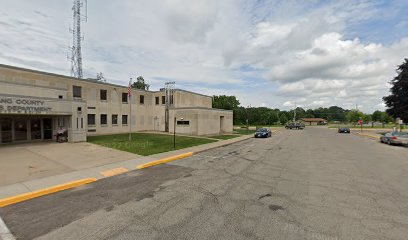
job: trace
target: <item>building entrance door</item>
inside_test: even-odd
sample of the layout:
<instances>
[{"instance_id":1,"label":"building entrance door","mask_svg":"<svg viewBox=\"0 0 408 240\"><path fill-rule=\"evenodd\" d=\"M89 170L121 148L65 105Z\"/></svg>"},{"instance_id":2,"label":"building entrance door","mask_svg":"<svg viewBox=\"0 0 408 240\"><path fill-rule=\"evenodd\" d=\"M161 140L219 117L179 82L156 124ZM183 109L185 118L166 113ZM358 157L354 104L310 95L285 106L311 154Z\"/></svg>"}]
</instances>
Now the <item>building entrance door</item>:
<instances>
[{"instance_id":1,"label":"building entrance door","mask_svg":"<svg viewBox=\"0 0 408 240\"><path fill-rule=\"evenodd\" d=\"M27 119L15 119L14 122L14 140L17 141L26 141L28 136L27 135L28 131L27 126Z\"/></svg>"},{"instance_id":2,"label":"building entrance door","mask_svg":"<svg viewBox=\"0 0 408 240\"><path fill-rule=\"evenodd\" d=\"M1 135L1 143L7 143L12 142L12 120L10 119L0 119L0 128L1 132L0 137Z\"/></svg>"},{"instance_id":3,"label":"building entrance door","mask_svg":"<svg viewBox=\"0 0 408 240\"><path fill-rule=\"evenodd\" d=\"M52 119L50 118L44 118L43 121L43 131L44 139L52 139Z\"/></svg>"},{"instance_id":4,"label":"building entrance door","mask_svg":"<svg viewBox=\"0 0 408 240\"><path fill-rule=\"evenodd\" d=\"M159 123L159 119L156 115L156 117L154 117L154 131L159 131L160 129Z\"/></svg>"},{"instance_id":5,"label":"building entrance door","mask_svg":"<svg viewBox=\"0 0 408 240\"><path fill-rule=\"evenodd\" d=\"M224 116L220 116L220 133L221 133L225 132L224 128L224 124L225 118Z\"/></svg>"},{"instance_id":6,"label":"building entrance door","mask_svg":"<svg viewBox=\"0 0 408 240\"><path fill-rule=\"evenodd\" d=\"M42 139L41 132L41 120L39 119L32 119L31 122L31 140L38 140Z\"/></svg>"}]
</instances>

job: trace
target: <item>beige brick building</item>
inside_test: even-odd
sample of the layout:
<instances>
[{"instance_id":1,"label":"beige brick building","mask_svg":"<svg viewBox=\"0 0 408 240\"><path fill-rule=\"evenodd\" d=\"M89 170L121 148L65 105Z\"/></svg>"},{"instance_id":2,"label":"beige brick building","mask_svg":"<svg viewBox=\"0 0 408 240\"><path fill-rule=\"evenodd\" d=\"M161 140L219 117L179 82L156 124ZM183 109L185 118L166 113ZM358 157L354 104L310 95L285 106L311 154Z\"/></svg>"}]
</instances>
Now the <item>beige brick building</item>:
<instances>
[{"instance_id":1,"label":"beige brick building","mask_svg":"<svg viewBox=\"0 0 408 240\"><path fill-rule=\"evenodd\" d=\"M127 95L127 87L93 80L78 79L66 76L26 69L0 64L0 143L39 141L55 139L56 131L62 126L68 130L68 141L73 142L86 141L86 136L120 133L143 131L165 131L165 91L149 91L133 90L129 103ZM212 135L232 132L233 126L233 116L232 111L212 109L212 97L183 90L176 89L174 93L174 102L169 109L169 131L173 133L174 125L174 118L176 118L176 133L192 135Z\"/></svg>"}]
</instances>

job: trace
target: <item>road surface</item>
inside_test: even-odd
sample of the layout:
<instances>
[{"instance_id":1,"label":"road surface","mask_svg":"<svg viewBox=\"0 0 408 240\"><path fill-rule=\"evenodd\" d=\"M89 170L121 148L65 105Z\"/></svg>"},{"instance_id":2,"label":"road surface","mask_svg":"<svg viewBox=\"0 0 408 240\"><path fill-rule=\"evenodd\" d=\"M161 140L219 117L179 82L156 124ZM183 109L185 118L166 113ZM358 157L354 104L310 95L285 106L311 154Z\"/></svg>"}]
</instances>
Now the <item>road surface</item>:
<instances>
[{"instance_id":1,"label":"road surface","mask_svg":"<svg viewBox=\"0 0 408 240\"><path fill-rule=\"evenodd\" d=\"M334 130L318 127L310 127L303 130L283 130L267 139L251 139L224 147L211 150L177 161L104 179L89 185L2 208L0 214L14 235L19 239L174 239L313 239L320 240L357 239L408 239L408 148L385 145L353 134L339 134Z\"/></svg>"}]
</instances>

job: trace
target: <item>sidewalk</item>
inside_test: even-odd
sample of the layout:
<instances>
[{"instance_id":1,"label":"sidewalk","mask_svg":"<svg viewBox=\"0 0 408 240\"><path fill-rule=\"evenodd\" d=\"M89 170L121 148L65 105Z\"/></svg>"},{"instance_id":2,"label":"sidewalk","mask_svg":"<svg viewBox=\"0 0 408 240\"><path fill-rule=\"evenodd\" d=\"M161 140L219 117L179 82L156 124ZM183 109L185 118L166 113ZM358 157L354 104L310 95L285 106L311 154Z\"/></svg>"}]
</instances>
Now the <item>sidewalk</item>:
<instances>
[{"instance_id":1,"label":"sidewalk","mask_svg":"<svg viewBox=\"0 0 408 240\"><path fill-rule=\"evenodd\" d=\"M139 157L132 159L118 162L110 163L101 166L73 171L63 174L19 182L17 183L0 187L0 199L13 196L38 190L61 184L68 182L86 178L94 178L101 179L119 172L123 172L135 170L137 165L147 163L156 160L188 152L198 153L199 152L227 145L254 137L251 135L244 135L244 136L197 146L182 149L163 153L156 154L144 157Z\"/></svg>"}]
</instances>

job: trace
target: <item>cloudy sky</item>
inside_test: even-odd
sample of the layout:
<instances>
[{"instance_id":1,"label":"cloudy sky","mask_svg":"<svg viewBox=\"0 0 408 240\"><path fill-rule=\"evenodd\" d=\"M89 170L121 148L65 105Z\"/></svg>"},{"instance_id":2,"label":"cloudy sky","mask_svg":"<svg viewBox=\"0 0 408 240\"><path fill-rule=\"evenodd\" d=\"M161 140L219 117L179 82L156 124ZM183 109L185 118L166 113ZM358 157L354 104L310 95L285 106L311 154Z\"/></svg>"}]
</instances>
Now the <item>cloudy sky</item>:
<instances>
[{"instance_id":1,"label":"cloudy sky","mask_svg":"<svg viewBox=\"0 0 408 240\"><path fill-rule=\"evenodd\" d=\"M408 0L348 0L336 1L246 0L119 0L115 1L101 0L88 0L88 21L81 26L84 34L83 49L83 67L85 77L95 77L97 72L103 72L108 81L126 85L130 77L144 76L152 90L159 90L167 80L176 81L176 87L211 95L236 95L243 106L264 106L276 108L289 109L296 104L305 108L336 105L346 108L354 108L357 103L360 110L367 112L383 108L381 97L388 94L388 83L395 75L395 69L408 55ZM72 0L0 0L0 63L69 75L71 63L67 60L68 48L72 40L69 29L72 24Z\"/></svg>"}]
</instances>

